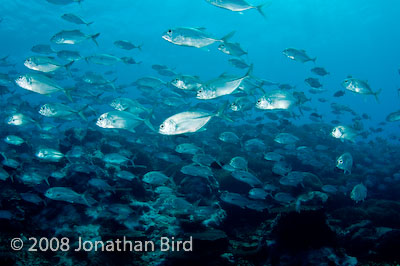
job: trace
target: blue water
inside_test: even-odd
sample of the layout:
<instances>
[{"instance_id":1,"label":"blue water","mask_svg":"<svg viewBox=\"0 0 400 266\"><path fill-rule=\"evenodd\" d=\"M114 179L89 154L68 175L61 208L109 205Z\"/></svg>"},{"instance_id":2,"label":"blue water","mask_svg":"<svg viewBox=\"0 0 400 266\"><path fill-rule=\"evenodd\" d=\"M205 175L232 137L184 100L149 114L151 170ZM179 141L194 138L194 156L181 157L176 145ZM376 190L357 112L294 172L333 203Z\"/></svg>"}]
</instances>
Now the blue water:
<instances>
[{"instance_id":1,"label":"blue water","mask_svg":"<svg viewBox=\"0 0 400 266\"><path fill-rule=\"evenodd\" d=\"M338 1L322 4L318 1L302 1L301 5L294 1L274 1L265 11L267 18L263 19L257 11L251 10L240 14L211 6L204 1L180 1L118 1L113 3L98 1L86 1L80 5L72 4L65 6L53 5L44 1L14 1L4 4L0 15L5 19L1 25L0 32L3 37L1 45L2 54L11 56L14 61L21 62L30 54L30 48L39 42L44 44L55 33L64 29L76 29L76 26L59 18L65 12L78 14L88 21L96 21L89 27L81 27L85 33L102 32L99 40L100 48L95 47L89 42L84 42L78 46L82 54L101 52L120 54L125 54L111 43L116 39L125 39L144 44L143 52L127 53L144 62L140 67L125 66L120 64L112 67L119 73L118 78L119 82L131 81L141 76L151 74L150 65L154 63L166 64L183 73L198 75L205 79L227 72L231 73L237 71L227 63L227 56L214 49L209 52L184 47L174 46L160 38L162 33L169 27L186 26L199 26L204 27L215 36L222 36L231 31L237 31L232 41L238 41L249 52L248 61L255 63L255 75L275 81L305 87L304 78L310 76L309 70L312 66L307 66L287 60L281 53L284 48L293 47L306 50L311 57L317 56L319 66L324 66L331 74L323 79L324 87L332 91L339 89L341 81L349 75L368 81L373 89L384 89L380 97L383 104L377 104L373 98L366 100L362 97L350 94L340 99L341 103L348 104L357 112L368 112L377 121L382 121L387 114L399 107L397 98L399 57L397 45L400 37L395 28L397 1L388 1L381 3L374 1ZM20 64L16 67L22 72L24 66ZM80 62L79 67L88 67ZM397 128L388 127L392 131Z\"/></svg>"},{"instance_id":2,"label":"blue water","mask_svg":"<svg viewBox=\"0 0 400 266\"><path fill-rule=\"evenodd\" d=\"M12 82L8 87L12 92L2 97L1 124L0 131L2 140L8 134L23 134L30 147L11 153L12 146L1 143L1 150L23 163L38 146L47 142L30 143L28 132L38 130L33 127L12 127L4 122L10 114L6 109L8 96L28 93L13 82L20 75L32 72L24 66L25 59L35 54L30 50L36 44L50 44L55 51L65 49L79 51L83 57L98 54L111 54L118 57L131 56L141 64L129 65L120 62L109 66L94 65L81 60L74 63L72 68L78 71L57 81L62 87L69 88L87 71L103 73L112 69L113 75L103 75L111 80L117 77L116 86L129 84L144 76L155 76L168 83L174 78L159 75L150 67L155 64L166 65L177 73L201 77L204 81L213 79L224 73L240 77L248 70L236 68L227 62L231 57L217 50L218 44L213 44L204 49L175 45L162 39L163 33L170 28L185 27L203 27L213 36L220 38L233 31L234 35L229 41L238 43L249 54L242 57L248 63L254 64L254 77L294 85L296 91L304 92L312 100L304 105L314 109L296 119L289 118L290 122L299 127L288 133L303 135L308 132L307 138L310 142L303 141L299 146L310 146L316 143L327 145L332 152L327 152L332 162L326 169L305 167L299 170L312 172L320 177L324 185L339 178L338 171L323 172L327 169L335 169L335 159L344 151L350 151L354 158L355 175L348 179L340 173L340 182L334 185L345 187L345 195L331 205L348 206L358 208L349 198L351 186L364 181L374 199L397 200L390 189L385 196L385 189L398 186L399 181L393 177L400 170L398 160L399 122L386 122L387 114L400 110L398 90L400 86L400 35L398 19L399 1L347 0L328 1L304 0L271 1L263 9L265 18L254 9L239 13L216 7L203 0L119 0L115 1L87 0L66 5L54 5L44 0L14 1L2 1L0 12L0 57L8 56L7 60L16 67L0 67L0 73L9 74ZM246 157L253 172L263 175L266 168L271 169L271 165L257 155L244 151L243 146L228 146L218 141L218 133L234 130L244 142L251 137L246 136L246 120L250 120L249 131L270 122L264 115L265 110L258 110L254 107L232 123L213 118L210 135L200 132L182 136L204 148L203 153L224 157L222 164L230 163L228 154ZM370 133L367 138L358 138L356 142L334 140L329 134L334 125L330 121L336 119L345 125L352 125L354 116L347 113L339 116L332 114L330 106L332 102L350 106L358 115L367 114L372 119L363 119L364 132ZM90 114L87 122L78 120L63 122L40 118L36 112L34 119L62 125L61 131L54 133L62 145L67 130L75 127L90 128L101 133L106 142L119 135L110 135L95 125L99 114L113 110L105 103L96 105L89 99L81 100L75 97L75 101L81 104L91 104L96 113ZM143 127L137 134L127 137L137 139L155 136L153 142L137 148L134 152L145 153L150 162L161 151L177 155L170 147L183 142L179 137L164 137ZM90 40L74 45L58 45L50 42L50 38L59 31L79 29L86 34L100 33L97 46ZM344 90L340 83L349 76L367 81L374 92L382 89L378 101L371 95L362 95L347 91L343 97L337 98L332 96L337 90ZM159 125L171 115L188 110L186 106L170 107L159 105L164 100L160 94L159 99L147 98L151 104L144 103L155 112L151 122L157 130ZM46 189L23 184L17 177L25 172L20 169L9 169L3 166L18 181L7 180L7 186L15 189L15 193L35 191L45 200L43 193ZM309 118L311 111L322 115L322 121L328 130L324 138L312 137L317 133L301 127L313 123ZM317 57L316 63L310 62L303 63L291 60L282 54L283 50L290 47L304 49L311 58ZM21 98L33 107L46 102L57 101L58 93L50 97L32 93ZM139 98L146 98L136 86L129 86L124 93L106 92L103 96ZM311 94L304 80L310 77L318 78L326 91L319 94ZM73 13L94 24L89 26L72 24L60 18L65 13ZM128 40L137 45L142 44L142 49L123 50L112 44L117 40ZM227 100L235 100L234 94L211 101L216 110L207 110L214 112ZM324 67L330 74L323 77L316 76L309 70L316 66ZM267 143L269 151L279 148L270 136L257 135ZM26 215L23 220L29 224L39 221L37 217L41 212L35 209L32 216ZM148 170L131 170L141 176L151 170L160 170L160 164L148 165ZM62 184L50 178L50 186L74 186L73 180ZM200 102L192 95L185 96L189 107ZM383 255L375 261L394 261L393 257ZM119 140L127 148L126 131ZM217 147L211 147L203 143L211 140L217 142ZM266 258L252 261L255 265L264 265ZM346 251L347 255L356 257L363 252ZM228 211L228 223L232 222L236 214ZM185 164L191 164L190 157L181 156ZM64 161L54 167L62 168L70 162ZM382 128L382 132L371 134L371 129ZM301 193L301 187L292 193L297 198ZM253 5L263 4L265 0L251 1ZM394 183L384 182L384 178L394 178ZM217 229L224 231L230 225L222 225ZM109 183L118 187L117 181L109 179ZM121 203L116 198L105 202ZM324 98L328 101L322 104L317 98ZM78 207L77 212L81 214L86 210ZM255 220L264 218L252 213ZM252 119L258 116L263 118L257 122ZM49 168L47 163L39 163L44 168ZM258 98L263 95L258 91L254 96ZM374 158L383 159L374 165ZM368 157L369 161L362 161L363 157ZM386 227L383 223L374 227ZM81 187L80 194L87 190ZM367 145L371 141L371 150ZM74 143L82 146L86 143Z\"/></svg>"}]
</instances>

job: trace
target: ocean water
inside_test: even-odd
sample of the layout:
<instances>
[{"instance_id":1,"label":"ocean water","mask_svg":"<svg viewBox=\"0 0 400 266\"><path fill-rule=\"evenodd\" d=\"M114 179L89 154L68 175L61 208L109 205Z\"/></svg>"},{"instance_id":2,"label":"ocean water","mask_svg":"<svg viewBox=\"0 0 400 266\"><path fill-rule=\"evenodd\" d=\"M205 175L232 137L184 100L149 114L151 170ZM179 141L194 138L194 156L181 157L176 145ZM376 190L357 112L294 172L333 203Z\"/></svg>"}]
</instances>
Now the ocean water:
<instances>
[{"instance_id":1,"label":"ocean water","mask_svg":"<svg viewBox=\"0 0 400 266\"><path fill-rule=\"evenodd\" d=\"M1 265L395 265L400 262L398 252L400 228L400 145L400 64L398 20L399 1L294 1L206 0L133 1L15 0L2 2L0 12L0 257Z\"/></svg>"}]
</instances>

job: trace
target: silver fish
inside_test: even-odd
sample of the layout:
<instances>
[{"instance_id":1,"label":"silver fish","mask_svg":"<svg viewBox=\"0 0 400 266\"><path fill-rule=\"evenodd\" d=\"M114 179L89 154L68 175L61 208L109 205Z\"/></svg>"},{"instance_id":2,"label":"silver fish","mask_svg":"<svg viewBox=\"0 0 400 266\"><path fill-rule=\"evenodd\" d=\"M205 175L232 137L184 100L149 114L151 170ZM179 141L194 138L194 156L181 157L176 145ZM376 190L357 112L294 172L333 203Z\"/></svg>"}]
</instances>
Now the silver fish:
<instances>
[{"instance_id":1,"label":"silver fish","mask_svg":"<svg viewBox=\"0 0 400 266\"><path fill-rule=\"evenodd\" d=\"M35 155L38 158L44 161L55 162L57 162L64 158L64 154L57 150L50 148L41 148L39 149L38 149Z\"/></svg>"},{"instance_id":2,"label":"silver fish","mask_svg":"<svg viewBox=\"0 0 400 266\"><path fill-rule=\"evenodd\" d=\"M208 3L217 7L223 8L231 11L240 12L252 9L256 9L264 18L266 16L265 15L262 9L265 5L270 3L265 3L257 6L249 4L246 0L204 0Z\"/></svg>"},{"instance_id":3,"label":"silver fish","mask_svg":"<svg viewBox=\"0 0 400 266\"><path fill-rule=\"evenodd\" d=\"M79 30L64 30L60 32L59 32L52 37L51 40L53 43L60 44L77 44L82 42L88 39L90 39L98 46L96 39L99 37L100 33L89 35L83 33Z\"/></svg>"},{"instance_id":4,"label":"silver fish","mask_svg":"<svg viewBox=\"0 0 400 266\"><path fill-rule=\"evenodd\" d=\"M142 123L144 123L149 126L152 130L154 130L151 124L147 119L143 119L132 114L128 112L122 111L112 111L103 114L99 117L96 123L96 125L102 128L111 128L124 129L133 132L135 132L135 128Z\"/></svg>"},{"instance_id":5,"label":"silver fish","mask_svg":"<svg viewBox=\"0 0 400 266\"><path fill-rule=\"evenodd\" d=\"M79 52L78 51L64 50L60 50L62 51L58 51L57 54L58 57L64 60L71 61L76 61L82 59L82 58Z\"/></svg>"},{"instance_id":6,"label":"silver fish","mask_svg":"<svg viewBox=\"0 0 400 266\"><path fill-rule=\"evenodd\" d=\"M336 163L336 167L342 170L344 170L344 174L351 174L351 171L353 163L353 159L350 153L346 152L337 158Z\"/></svg>"},{"instance_id":7,"label":"silver fish","mask_svg":"<svg viewBox=\"0 0 400 266\"><path fill-rule=\"evenodd\" d=\"M367 188L361 183L355 186L354 186L350 194L351 199L357 202L358 203L359 201L363 201L366 199L367 195Z\"/></svg>"},{"instance_id":8,"label":"silver fish","mask_svg":"<svg viewBox=\"0 0 400 266\"><path fill-rule=\"evenodd\" d=\"M49 78L41 74L37 73L29 73L22 76L19 76L15 81L17 85L24 89L45 95L51 94L55 92L62 91L64 91L69 99L72 101L72 99L70 95L69 96L69 91L59 86L56 82Z\"/></svg>"},{"instance_id":9,"label":"silver fish","mask_svg":"<svg viewBox=\"0 0 400 266\"><path fill-rule=\"evenodd\" d=\"M52 57L44 56L33 56L28 58L24 61L24 65L28 68L34 70L46 73L55 71L61 68L66 68L66 70L69 70L70 66L75 62L73 61L72 61L64 65L60 63Z\"/></svg>"},{"instance_id":10,"label":"silver fish","mask_svg":"<svg viewBox=\"0 0 400 266\"><path fill-rule=\"evenodd\" d=\"M243 76L239 78L233 78L220 77L212 81L205 83L197 92L196 98L206 100L214 99L218 97L231 94L236 91L239 87L241 85L242 81L250 77L252 73L253 66L251 65L247 73Z\"/></svg>"},{"instance_id":11,"label":"silver fish","mask_svg":"<svg viewBox=\"0 0 400 266\"><path fill-rule=\"evenodd\" d=\"M65 187L52 187L46 191L44 195L48 198L53 200L69 202L70 203L82 204L87 206L91 206L91 205L87 200L85 196L74 191L69 188Z\"/></svg>"},{"instance_id":12,"label":"silver fish","mask_svg":"<svg viewBox=\"0 0 400 266\"><path fill-rule=\"evenodd\" d=\"M256 106L256 108L266 110L276 110L280 109L284 110L289 109L294 106L297 102L296 98L293 95L293 94L287 91L277 90L275 90L267 93L257 101Z\"/></svg>"},{"instance_id":13,"label":"silver fish","mask_svg":"<svg viewBox=\"0 0 400 266\"><path fill-rule=\"evenodd\" d=\"M161 172L157 171L152 171L147 173L143 176L143 177L142 181L149 184L153 185L160 186L164 184L168 181L171 180L170 178Z\"/></svg>"},{"instance_id":14,"label":"silver fish","mask_svg":"<svg viewBox=\"0 0 400 266\"><path fill-rule=\"evenodd\" d=\"M305 50L298 49L292 48L288 48L284 50L283 49L283 54L289 58L293 60L298 61L304 63L309 61L313 61L315 64L316 58L310 58L307 54Z\"/></svg>"},{"instance_id":15,"label":"silver fish","mask_svg":"<svg viewBox=\"0 0 400 266\"><path fill-rule=\"evenodd\" d=\"M61 18L69 22L80 25L83 24L87 26L91 25L94 22L87 22L82 18L74 14L70 13L66 13L61 16Z\"/></svg>"},{"instance_id":16,"label":"silver fish","mask_svg":"<svg viewBox=\"0 0 400 266\"><path fill-rule=\"evenodd\" d=\"M114 45L122 49L129 50L135 49L136 48L140 50L141 50L142 45L137 45L137 46L128 41L124 40L119 40L114 42Z\"/></svg>"},{"instance_id":17,"label":"silver fish","mask_svg":"<svg viewBox=\"0 0 400 266\"><path fill-rule=\"evenodd\" d=\"M212 118L216 116L223 117L223 113L225 106L223 106L217 113L201 112L182 112L174 115L166 119L159 127L159 133L165 135L174 135L197 132L202 129Z\"/></svg>"},{"instance_id":18,"label":"silver fish","mask_svg":"<svg viewBox=\"0 0 400 266\"><path fill-rule=\"evenodd\" d=\"M53 50L50 45L40 44L36 45L34 45L31 49L32 52L42 54L52 54L56 52L56 51Z\"/></svg>"},{"instance_id":19,"label":"silver fish","mask_svg":"<svg viewBox=\"0 0 400 266\"><path fill-rule=\"evenodd\" d=\"M89 56L85 58L86 62L90 62L95 64L108 66L123 61L121 58L108 54L97 54L99 55L95 55Z\"/></svg>"},{"instance_id":20,"label":"silver fish","mask_svg":"<svg viewBox=\"0 0 400 266\"><path fill-rule=\"evenodd\" d=\"M178 76L173 80L171 81L171 85L172 85L177 88L183 90L197 90L202 86L202 82L200 81L198 77L195 76L181 75L179 76Z\"/></svg>"},{"instance_id":21,"label":"silver fish","mask_svg":"<svg viewBox=\"0 0 400 266\"><path fill-rule=\"evenodd\" d=\"M41 106L39 112L42 115L48 117L58 118L70 120L70 119L74 119L74 115L79 115L82 119L86 121L87 119L84 114L83 111L89 106L87 105L86 105L82 108L78 110L75 110L69 106L59 103L48 103Z\"/></svg>"},{"instance_id":22,"label":"silver fish","mask_svg":"<svg viewBox=\"0 0 400 266\"><path fill-rule=\"evenodd\" d=\"M386 121L391 122L393 122L400 121L400 111L395 111L397 112L393 112L389 114L386 118Z\"/></svg>"},{"instance_id":23,"label":"silver fish","mask_svg":"<svg viewBox=\"0 0 400 266\"><path fill-rule=\"evenodd\" d=\"M22 126L30 124L35 124L39 126L39 124L34 120L30 117L21 113L17 113L8 117L7 122L7 124L12 125L18 126Z\"/></svg>"},{"instance_id":24,"label":"silver fish","mask_svg":"<svg viewBox=\"0 0 400 266\"><path fill-rule=\"evenodd\" d=\"M335 127L334 127L331 133L332 137L340 139L343 143L345 139L346 139L352 142L354 142L355 137L358 135L356 131L352 128L347 126L339 125Z\"/></svg>"},{"instance_id":25,"label":"silver fish","mask_svg":"<svg viewBox=\"0 0 400 266\"><path fill-rule=\"evenodd\" d=\"M232 32L225 36L219 39L214 37L205 31L205 28L198 28L182 27L170 29L165 32L162 36L162 38L169 42L177 45L201 48L208 46L216 42L224 42L233 36L234 32Z\"/></svg>"},{"instance_id":26,"label":"silver fish","mask_svg":"<svg viewBox=\"0 0 400 266\"><path fill-rule=\"evenodd\" d=\"M223 43L218 46L218 50L226 54L234 56L239 57L248 53L241 48L239 43L230 43L226 42L224 43Z\"/></svg>"},{"instance_id":27,"label":"silver fish","mask_svg":"<svg viewBox=\"0 0 400 266\"><path fill-rule=\"evenodd\" d=\"M18 136L13 135L9 135L4 138L4 141L9 144L18 146L23 144L24 142L25 144L25 140Z\"/></svg>"},{"instance_id":28,"label":"silver fish","mask_svg":"<svg viewBox=\"0 0 400 266\"><path fill-rule=\"evenodd\" d=\"M131 113L135 115L138 115L142 113L149 113L152 111L142 106L138 101L127 98L123 98L121 97L115 99L111 102L110 106L119 111L125 111Z\"/></svg>"},{"instance_id":29,"label":"silver fish","mask_svg":"<svg viewBox=\"0 0 400 266\"><path fill-rule=\"evenodd\" d=\"M379 103L378 94L383 90L381 89L375 92L373 92L371 88L367 82L358 79L352 78L348 78L344 80L343 81L341 84L344 88L350 91L361 94L368 95L373 95Z\"/></svg>"}]
</instances>

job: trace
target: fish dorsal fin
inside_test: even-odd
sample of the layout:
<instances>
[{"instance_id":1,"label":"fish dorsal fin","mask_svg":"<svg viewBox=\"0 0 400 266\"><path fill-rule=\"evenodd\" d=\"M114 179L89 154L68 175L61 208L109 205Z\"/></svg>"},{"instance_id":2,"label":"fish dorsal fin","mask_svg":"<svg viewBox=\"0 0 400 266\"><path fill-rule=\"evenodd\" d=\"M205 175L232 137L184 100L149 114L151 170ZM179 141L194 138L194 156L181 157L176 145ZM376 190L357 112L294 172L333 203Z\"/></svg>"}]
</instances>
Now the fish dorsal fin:
<instances>
[{"instance_id":1,"label":"fish dorsal fin","mask_svg":"<svg viewBox=\"0 0 400 266\"><path fill-rule=\"evenodd\" d=\"M204 27L193 27L196 29L201 31L205 31L207 29Z\"/></svg>"},{"instance_id":2,"label":"fish dorsal fin","mask_svg":"<svg viewBox=\"0 0 400 266\"><path fill-rule=\"evenodd\" d=\"M347 78L352 78L352 75L348 75Z\"/></svg>"}]
</instances>

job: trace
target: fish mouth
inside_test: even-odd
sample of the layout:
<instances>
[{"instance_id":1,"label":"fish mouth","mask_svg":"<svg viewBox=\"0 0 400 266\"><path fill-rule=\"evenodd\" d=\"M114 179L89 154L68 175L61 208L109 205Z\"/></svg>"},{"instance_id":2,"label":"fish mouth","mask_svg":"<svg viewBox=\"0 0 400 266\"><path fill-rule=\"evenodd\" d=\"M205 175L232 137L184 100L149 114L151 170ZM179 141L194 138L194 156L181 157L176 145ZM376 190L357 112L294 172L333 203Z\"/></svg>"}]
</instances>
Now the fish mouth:
<instances>
[{"instance_id":1,"label":"fish mouth","mask_svg":"<svg viewBox=\"0 0 400 266\"><path fill-rule=\"evenodd\" d=\"M167 41L171 41L171 37L169 35L165 34L162 36L163 39Z\"/></svg>"}]
</instances>

